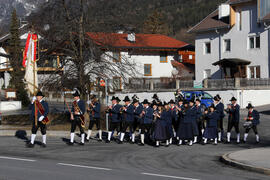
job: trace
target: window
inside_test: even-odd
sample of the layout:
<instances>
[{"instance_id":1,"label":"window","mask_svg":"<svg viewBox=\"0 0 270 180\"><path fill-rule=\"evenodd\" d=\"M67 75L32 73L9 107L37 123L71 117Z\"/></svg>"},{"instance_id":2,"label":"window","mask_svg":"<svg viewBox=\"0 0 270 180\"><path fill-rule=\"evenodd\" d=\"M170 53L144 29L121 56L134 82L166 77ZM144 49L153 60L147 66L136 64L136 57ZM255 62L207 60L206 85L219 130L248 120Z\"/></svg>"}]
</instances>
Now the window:
<instances>
[{"instance_id":1,"label":"window","mask_svg":"<svg viewBox=\"0 0 270 180\"><path fill-rule=\"evenodd\" d=\"M160 63L167 63L167 52L165 51L161 51L160 54Z\"/></svg>"},{"instance_id":2,"label":"window","mask_svg":"<svg viewBox=\"0 0 270 180\"><path fill-rule=\"evenodd\" d=\"M183 55L180 55L179 58L179 62L183 62Z\"/></svg>"},{"instance_id":3,"label":"window","mask_svg":"<svg viewBox=\"0 0 270 180\"><path fill-rule=\"evenodd\" d=\"M144 76L152 76L152 65L150 64L144 64Z\"/></svg>"},{"instance_id":4,"label":"window","mask_svg":"<svg viewBox=\"0 0 270 180\"><path fill-rule=\"evenodd\" d=\"M204 95L200 98L203 99L212 99L213 97L209 94L205 92L201 95Z\"/></svg>"},{"instance_id":5,"label":"window","mask_svg":"<svg viewBox=\"0 0 270 180\"><path fill-rule=\"evenodd\" d=\"M211 52L211 43L210 42L206 42L204 45L204 53L206 54L210 54Z\"/></svg>"},{"instance_id":6,"label":"window","mask_svg":"<svg viewBox=\"0 0 270 180\"><path fill-rule=\"evenodd\" d=\"M120 62L121 60L121 56L120 52L113 52L113 61L116 62Z\"/></svg>"},{"instance_id":7,"label":"window","mask_svg":"<svg viewBox=\"0 0 270 180\"><path fill-rule=\"evenodd\" d=\"M192 60L193 59L193 55L189 55L189 60Z\"/></svg>"},{"instance_id":8,"label":"window","mask_svg":"<svg viewBox=\"0 0 270 180\"><path fill-rule=\"evenodd\" d=\"M112 86L113 84L113 89L116 90L121 90L122 88L122 86L121 77L113 77L113 82Z\"/></svg>"},{"instance_id":9,"label":"window","mask_svg":"<svg viewBox=\"0 0 270 180\"><path fill-rule=\"evenodd\" d=\"M230 52L231 50L231 40L229 39L225 39L224 42L224 52Z\"/></svg>"},{"instance_id":10,"label":"window","mask_svg":"<svg viewBox=\"0 0 270 180\"><path fill-rule=\"evenodd\" d=\"M240 12L237 12L237 21L238 31L241 31L242 29L242 11L238 11Z\"/></svg>"},{"instance_id":11,"label":"window","mask_svg":"<svg viewBox=\"0 0 270 180\"><path fill-rule=\"evenodd\" d=\"M207 79L211 77L211 69L205 69L204 72L203 76L205 80L206 79Z\"/></svg>"},{"instance_id":12,"label":"window","mask_svg":"<svg viewBox=\"0 0 270 180\"><path fill-rule=\"evenodd\" d=\"M251 78L260 78L260 66L250 66L249 69L248 77Z\"/></svg>"},{"instance_id":13,"label":"window","mask_svg":"<svg viewBox=\"0 0 270 180\"><path fill-rule=\"evenodd\" d=\"M260 36L259 35L257 36L250 36L248 41L249 47L249 49L255 49L255 48L259 49L260 47Z\"/></svg>"}]
</instances>

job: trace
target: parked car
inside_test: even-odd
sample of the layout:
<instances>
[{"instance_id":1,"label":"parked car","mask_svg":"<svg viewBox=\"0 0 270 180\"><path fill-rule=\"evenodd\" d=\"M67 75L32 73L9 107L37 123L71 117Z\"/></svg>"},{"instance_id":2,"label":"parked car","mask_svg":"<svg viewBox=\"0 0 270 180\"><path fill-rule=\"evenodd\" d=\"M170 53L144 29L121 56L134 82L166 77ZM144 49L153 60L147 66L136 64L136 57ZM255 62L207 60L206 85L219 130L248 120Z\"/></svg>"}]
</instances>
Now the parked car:
<instances>
[{"instance_id":1,"label":"parked car","mask_svg":"<svg viewBox=\"0 0 270 180\"><path fill-rule=\"evenodd\" d=\"M212 104L214 103L213 97L208 93L203 91L182 91L185 100L191 100L193 98L197 99L197 98L201 99L201 105L206 107L207 108Z\"/></svg>"}]
</instances>

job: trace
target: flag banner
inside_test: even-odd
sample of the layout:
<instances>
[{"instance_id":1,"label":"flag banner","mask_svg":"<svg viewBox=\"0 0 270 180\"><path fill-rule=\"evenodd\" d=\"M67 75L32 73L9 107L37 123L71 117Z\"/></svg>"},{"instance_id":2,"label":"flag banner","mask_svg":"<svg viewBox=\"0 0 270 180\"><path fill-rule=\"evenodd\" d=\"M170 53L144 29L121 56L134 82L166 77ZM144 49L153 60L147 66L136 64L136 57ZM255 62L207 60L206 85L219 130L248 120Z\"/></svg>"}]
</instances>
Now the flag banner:
<instances>
[{"instance_id":1,"label":"flag banner","mask_svg":"<svg viewBox=\"0 0 270 180\"><path fill-rule=\"evenodd\" d=\"M37 34L33 34L29 33L27 38L24 55L23 60L23 65L25 68L25 76L24 78L26 82L27 86L28 89L31 94L33 94L36 92L34 91L38 89L37 64L36 66L37 40Z\"/></svg>"}]
</instances>

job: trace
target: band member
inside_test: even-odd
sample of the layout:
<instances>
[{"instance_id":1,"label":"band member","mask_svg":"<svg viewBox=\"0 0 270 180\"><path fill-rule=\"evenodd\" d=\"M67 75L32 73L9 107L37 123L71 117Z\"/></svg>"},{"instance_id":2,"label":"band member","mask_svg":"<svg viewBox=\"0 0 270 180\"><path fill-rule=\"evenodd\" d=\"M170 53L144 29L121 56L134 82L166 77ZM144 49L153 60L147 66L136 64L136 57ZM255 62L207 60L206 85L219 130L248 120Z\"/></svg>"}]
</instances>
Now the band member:
<instances>
[{"instance_id":1,"label":"band member","mask_svg":"<svg viewBox=\"0 0 270 180\"><path fill-rule=\"evenodd\" d=\"M214 105L211 105L209 108L210 111L206 110L205 111L205 117L207 121L206 129L205 130L203 136L204 140L203 145L206 144L208 139L214 139L214 145L217 145L217 128L219 117L219 113L216 111L214 110L216 109Z\"/></svg>"},{"instance_id":2,"label":"band member","mask_svg":"<svg viewBox=\"0 0 270 180\"><path fill-rule=\"evenodd\" d=\"M134 107L131 103L131 101L128 96L126 96L123 101L125 102L125 106L122 107L123 124L122 131L120 136L120 140L119 143L121 144L123 141L127 128L129 128L132 134L132 141L131 141L134 145L135 141L135 134L133 129L134 121Z\"/></svg>"},{"instance_id":3,"label":"band member","mask_svg":"<svg viewBox=\"0 0 270 180\"><path fill-rule=\"evenodd\" d=\"M137 128L140 124L141 118L140 116L143 110L143 106L140 102L139 104L139 100L135 99L133 101L133 106L135 107L134 112L134 119L133 128L134 132L135 132Z\"/></svg>"},{"instance_id":4,"label":"band member","mask_svg":"<svg viewBox=\"0 0 270 180\"><path fill-rule=\"evenodd\" d=\"M166 120L167 116L167 112L166 114L164 107L163 108L162 103L160 103L158 107L158 111L154 112L154 120L155 122L154 133L153 137L156 142L156 146L154 147L159 147L161 142L166 140L167 148L168 146L169 132Z\"/></svg>"},{"instance_id":5,"label":"band member","mask_svg":"<svg viewBox=\"0 0 270 180\"><path fill-rule=\"evenodd\" d=\"M188 142L189 140L189 145L191 146L193 145L193 141L194 137L192 119L196 119L196 112L195 114L189 105L188 101L184 101L184 106L182 110L183 120L182 120L178 130L177 135L179 138L179 144L177 145L181 145L183 141L187 140Z\"/></svg>"},{"instance_id":6,"label":"band member","mask_svg":"<svg viewBox=\"0 0 270 180\"><path fill-rule=\"evenodd\" d=\"M222 140L224 130L223 127L223 118L225 117L224 110L224 105L221 101L221 99L219 95L216 95L214 98L214 102L216 109L216 110L219 114L218 127L218 141L221 142Z\"/></svg>"},{"instance_id":7,"label":"band member","mask_svg":"<svg viewBox=\"0 0 270 180\"><path fill-rule=\"evenodd\" d=\"M100 125L101 125L100 120L100 115L101 107L99 102L98 101L97 97L94 95L93 97L92 95L91 101L87 110L89 113L89 119L90 119L88 131L87 138L85 139L89 140L91 136L93 126L96 125L96 128L99 132L99 136L98 141L102 142L102 131Z\"/></svg>"},{"instance_id":8,"label":"band member","mask_svg":"<svg viewBox=\"0 0 270 180\"><path fill-rule=\"evenodd\" d=\"M190 117L192 122L193 130L194 139L193 143L197 143L199 134L197 119L196 120L197 116L197 110L194 104L194 99L192 98L189 103L191 113Z\"/></svg>"},{"instance_id":9,"label":"band member","mask_svg":"<svg viewBox=\"0 0 270 180\"><path fill-rule=\"evenodd\" d=\"M181 90L180 89L176 89L178 90L174 93L175 97L175 101L177 105L179 101L184 99L184 96Z\"/></svg>"},{"instance_id":10,"label":"band member","mask_svg":"<svg viewBox=\"0 0 270 180\"><path fill-rule=\"evenodd\" d=\"M176 132L178 128L178 123L179 125L178 118L177 109L174 101L171 99L169 102L170 108L172 115L172 125L174 129L173 136L174 137L176 137ZM172 143L170 140L170 144Z\"/></svg>"},{"instance_id":11,"label":"band member","mask_svg":"<svg viewBox=\"0 0 270 180\"><path fill-rule=\"evenodd\" d=\"M161 102L158 96L156 95L158 94L154 94L152 98L154 100L157 102Z\"/></svg>"},{"instance_id":12,"label":"band member","mask_svg":"<svg viewBox=\"0 0 270 180\"><path fill-rule=\"evenodd\" d=\"M110 143L112 135L112 132L115 130L119 132L120 130L121 117L120 110L122 106L118 104L120 103L118 102L122 101L117 97L113 96L111 100L113 105L109 106L108 112L109 114L110 126L108 134L108 140L107 138L106 143Z\"/></svg>"},{"instance_id":13,"label":"band member","mask_svg":"<svg viewBox=\"0 0 270 180\"><path fill-rule=\"evenodd\" d=\"M72 104L71 115L71 128L70 143L69 141L68 145L73 145L74 143L74 141L76 126L78 126L80 130L81 138L81 143L80 141L79 145L84 145L85 137L84 128L85 124L84 115L86 109L85 107L85 103L84 101L80 99L80 93L77 89L73 94L74 100Z\"/></svg>"},{"instance_id":14,"label":"band member","mask_svg":"<svg viewBox=\"0 0 270 180\"><path fill-rule=\"evenodd\" d=\"M166 121L169 133L169 138L166 142L166 145L168 148L169 144L172 144L173 131L172 126L172 118L173 114L168 103L166 102L164 102L164 107L165 117L164 117Z\"/></svg>"},{"instance_id":15,"label":"band member","mask_svg":"<svg viewBox=\"0 0 270 180\"><path fill-rule=\"evenodd\" d=\"M204 120L204 114L203 116L205 109L204 110L204 106L201 105L201 101L200 99L196 99L196 103L195 101L196 105L195 104L196 108L196 112L197 112L196 118L198 126L199 134L201 137L204 132L205 127Z\"/></svg>"},{"instance_id":16,"label":"band member","mask_svg":"<svg viewBox=\"0 0 270 180\"><path fill-rule=\"evenodd\" d=\"M146 130L149 135L153 119L153 112L154 114L153 108L152 108L149 106L150 104L147 99L145 99L142 104L143 104L144 108L141 114L141 124L140 122L141 128L141 143L138 145L143 146L144 146L145 142L144 141L146 132Z\"/></svg>"},{"instance_id":17,"label":"band member","mask_svg":"<svg viewBox=\"0 0 270 180\"><path fill-rule=\"evenodd\" d=\"M47 118L49 111L49 107L47 102L43 99L44 97L44 95L39 91L33 98L31 106L31 114L30 118L32 121L33 122L32 127L31 141L30 142L28 145L28 147L34 147L34 143L38 129L40 128L42 136L42 143L41 147L46 147L46 123L48 122L48 118Z\"/></svg>"},{"instance_id":18,"label":"band member","mask_svg":"<svg viewBox=\"0 0 270 180\"><path fill-rule=\"evenodd\" d=\"M250 129L252 128L256 136L256 142L259 143L259 137L257 129L257 126L260 122L260 116L257 110L256 111L250 102L246 108L248 109L248 114L246 118L245 119L246 123L244 124L247 124L243 126L245 127L244 142L248 141L247 140L248 134Z\"/></svg>"},{"instance_id":19,"label":"band member","mask_svg":"<svg viewBox=\"0 0 270 180\"><path fill-rule=\"evenodd\" d=\"M240 133L239 128L240 112L240 106L236 103L237 101L238 100L234 97L232 97L230 101L231 101L231 104L228 105L226 110L225 111L229 114L228 121L227 138L227 143L230 143L231 131L232 128L234 127L237 134L237 143L240 143Z\"/></svg>"}]
</instances>

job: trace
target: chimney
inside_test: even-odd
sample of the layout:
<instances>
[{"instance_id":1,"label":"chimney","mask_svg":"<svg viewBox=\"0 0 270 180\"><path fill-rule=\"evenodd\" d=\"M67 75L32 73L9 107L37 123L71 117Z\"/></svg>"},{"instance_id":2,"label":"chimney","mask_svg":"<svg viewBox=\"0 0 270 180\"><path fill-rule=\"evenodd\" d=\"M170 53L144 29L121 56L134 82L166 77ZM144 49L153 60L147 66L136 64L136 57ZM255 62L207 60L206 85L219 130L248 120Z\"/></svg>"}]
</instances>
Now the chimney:
<instances>
[{"instance_id":1,"label":"chimney","mask_svg":"<svg viewBox=\"0 0 270 180\"><path fill-rule=\"evenodd\" d=\"M129 42L133 42L133 44L136 40L136 36L134 32L130 33L128 33L127 38L127 39Z\"/></svg>"}]
</instances>

